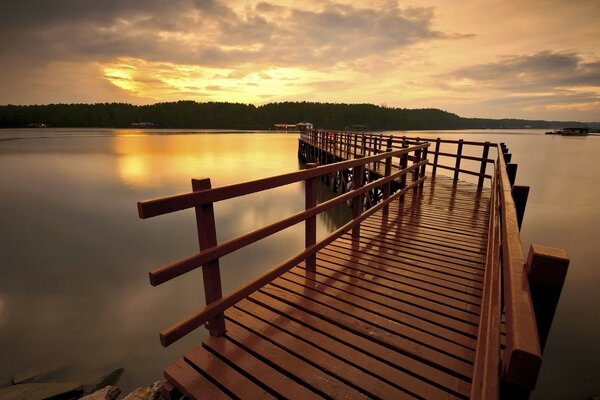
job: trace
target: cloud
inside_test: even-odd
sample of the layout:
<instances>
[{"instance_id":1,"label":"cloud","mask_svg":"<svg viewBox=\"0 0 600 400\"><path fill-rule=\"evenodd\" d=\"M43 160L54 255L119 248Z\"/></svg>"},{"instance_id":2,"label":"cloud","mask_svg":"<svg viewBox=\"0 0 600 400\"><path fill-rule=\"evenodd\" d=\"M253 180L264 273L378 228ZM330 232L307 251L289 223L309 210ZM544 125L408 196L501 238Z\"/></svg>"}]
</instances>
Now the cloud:
<instances>
[{"instance_id":1,"label":"cloud","mask_svg":"<svg viewBox=\"0 0 600 400\"><path fill-rule=\"evenodd\" d=\"M485 86L502 90L524 92L552 91L564 88L585 86L600 87L600 62L585 62L581 56L576 53L543 51L536 54L507 57L495 62L467 67L442 75L442 78L448 78L458 81L468 80L476 86Z\"/></svg>"},{"instance_id":2,"label":"cloud","mask_svg":"<svg viewBox=\"0 0 600 400\"><path fill-rule=\"evenodd\" d=\"M126 1L108 0L101 2L86 0L5 0L0 5L0 35L11 40L4 40L2 46L3 60L16 62L21 59L38 63L80 60L102 62L120 57L130 57L148 60L204 66L233 67L244 64L255 64L273 66L305 65L309 67L321 67L396 50L422 41L453 38L457 36L443 33L432 28L434 13L432 8L415 7L402 9L394 4L379 8L367 8L326 2L320 9L306 9L281 6L265 2L239 9L218 0L138 0Z\"/></svg>"}]
</instances>

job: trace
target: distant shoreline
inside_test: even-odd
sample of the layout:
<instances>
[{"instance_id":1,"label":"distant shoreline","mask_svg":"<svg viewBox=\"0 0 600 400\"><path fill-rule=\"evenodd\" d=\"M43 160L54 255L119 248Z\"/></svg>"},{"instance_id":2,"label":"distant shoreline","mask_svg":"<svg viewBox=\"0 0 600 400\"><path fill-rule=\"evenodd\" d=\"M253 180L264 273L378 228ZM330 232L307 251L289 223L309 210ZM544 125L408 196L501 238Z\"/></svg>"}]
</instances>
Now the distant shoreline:
<instances>
[{"instance_id":1,"label":"distant shoreline","mask_svg":"<svg viewBox=\"0 0 600 400\"><path fill-rule=\"evenodd\" d=\"M76 128L149 129L130 126L134 124L151 124L153 129L222 129L245 130L274 130L274 124L287 124L294 125L302 121L311 122L316 128L323 127L335 130L359 130L372 131L494 129L559 129L567 127L586 127L600 130L600 122L556 121L509 119L466 118L438 109L411 109L384 107L371 104L346 104L295 102L271 103L259 106L236 103L199 103L191 101L170 102L139 106L121 103L31 105L0 105L0 128L25 128L29 126L44 126L56 128Z\"/></svg>"}]
</instances>

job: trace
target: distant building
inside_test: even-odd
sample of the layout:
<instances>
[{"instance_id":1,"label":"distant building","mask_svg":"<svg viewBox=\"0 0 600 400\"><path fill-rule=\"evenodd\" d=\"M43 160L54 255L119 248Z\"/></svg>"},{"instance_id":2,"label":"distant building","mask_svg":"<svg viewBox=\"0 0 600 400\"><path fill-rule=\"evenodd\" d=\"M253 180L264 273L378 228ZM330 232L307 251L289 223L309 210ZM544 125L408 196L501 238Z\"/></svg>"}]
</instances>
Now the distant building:
<instances>
[{"instance_id":1,"label":"distant building","mask_svg":"<svg viewBox=\"0 0 600 400\"><path fill-rule=\"evenodd\" d=\"M303 121L296 124L296 126L299 131L304 132L302 131L307 131L313 129L313 124L305 121Z\"/></svg>"},{"instance_id":2,"label":"distant building","mask_svg":"<svg viewBox=\"0 0 600 400\"><path fill-rule=\"evenodd\" d=\"M32 128L46 128L48 127L47 124L43 123L29 123L27 126L27 127Z\"/></svg>"},{"instance_id":3,"label":"distant building","mask_svg":"<svg viewBox=\"0 0 600 400\"><path fill-rule=\"evenodd\" d=\"M277 129L285 129L285 131L288 131L290 129L295 129L296 127L296 125L294 124L274 124L274 127Z\"/></svg>"},{"instance_id":4,"label":"distant building","mask_svg":"<svg viewBox=\"0 0 600 400\"><path fill-rule=\"evenodd\" d=\"M141 122L137 123L132 123L129 125L133 128L150 128L154 127L154 124L150 122Z\"/></svg>"}]
</instances>

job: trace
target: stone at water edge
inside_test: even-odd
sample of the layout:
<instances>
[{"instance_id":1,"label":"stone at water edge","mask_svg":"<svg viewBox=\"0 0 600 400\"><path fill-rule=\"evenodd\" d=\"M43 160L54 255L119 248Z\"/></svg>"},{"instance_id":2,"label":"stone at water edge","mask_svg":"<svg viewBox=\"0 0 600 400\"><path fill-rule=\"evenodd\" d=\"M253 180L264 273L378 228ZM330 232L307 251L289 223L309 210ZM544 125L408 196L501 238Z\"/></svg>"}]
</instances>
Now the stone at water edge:
<instances>
[{"instance_id":1,"label":"stone at water edge","mask_svg":"<svg viewBox=\"0 0 600 400\"><path fill-rule=\"evenodd\" d=\"M80 400L116 400L119 395L120 395L121 391L118 387L114 386L107 386L79 399Z\"/></svg>"},{"instance_id":2,"label":"stone at water edge","mask_svg":"<svg viewBox=\"0 0 600 400\"><path fill-rule=\"evenodd\" d=\"M164 383L163 381L158 381L151 385L152 386L138 388L136 389L124 398L121 400L168 400L164 396L161 388Z\"/></svg>"},{"instance_id":3,"label":"stone at water edge","mask_svg":"<svg viewBox=\"0 0 600 400\"><path fill-rule=\"evenodd\" d=\"M114 370L108 374L104 375L103 377L96 381L82 386L82 388L85 394L89 394L99 390L107 386L115 386L117 382L121 376L124 370L123 368L119 368Z\"/></svg>"},{"instance_id":4,"label":"stone at water edge","mask_svg":"<svg viewBox=\"0 0 600 400\"><path fill-rule=\"evenodd\" d=\"M82 392L79 384L67 383L26 383L22 384L14 385L0 389L0 399L5 400L41 400L61 396L61 398L76 398L82 395Z\"/></svg>"}]
</instances>

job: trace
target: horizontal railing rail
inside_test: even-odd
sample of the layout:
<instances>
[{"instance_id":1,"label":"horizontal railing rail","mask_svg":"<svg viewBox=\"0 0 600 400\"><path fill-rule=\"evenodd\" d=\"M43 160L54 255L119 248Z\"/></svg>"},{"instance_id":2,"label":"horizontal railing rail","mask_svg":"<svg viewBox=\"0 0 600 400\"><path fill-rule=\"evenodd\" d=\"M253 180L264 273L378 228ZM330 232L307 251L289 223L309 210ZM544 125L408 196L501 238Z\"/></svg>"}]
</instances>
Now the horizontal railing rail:
<instances>
[{"instance_id":1,"label":"horizontal railing rail","mask_svg":"<svg viewBox=\"0 0 600 400\"><path fill-rule=\"evenodd\" d=\"M426 151L430 143L422 143L414 146L395 150L389 148L385 152L366 157L359 155L354 159L321 166L311 165L305 170L233 185L211 188L209 180L194 181L196 191L162 198L139 202L138 211L140 218L148 218L190 208L196 208L200 249L199 253L149 272L151 285L158 285L199 267L203 269L206 303L205 308L191 315L160 333L161 343L167 346L207 322L211 335L219 336L225 332L223 313L231 306L294 266L304 261L308 269L315 268L316 252L352 228L353 238L358 236L361 222L376 211L387 208L391 200L398 198L402 199L409 189L419 190L425 179ZM213 203L290 184L305 180L306 202L305 210L282 220L219 244L216 239ZM303 221L306 222L306 249L223 297L220 281L219 259L246 246ZM316 242L316 215L346 201L353 201L353 219L320 241ZM338 171L351 169L354 183L352 190L319 204L316 201L316 178ZM363 183L365 166L383 160L386 167L385 175L371 182ZM378 187L383 187L384 196L381 202L364 212L363 196ZM391 182L399 182L399 189L391 195ZM398 158L398 170L393 172L391 167L393 158ZM412 182L407 185L406 174L412 174ZM409 154L413 154L413 165L408 165Z\"/></svg>"}]
</instances>

